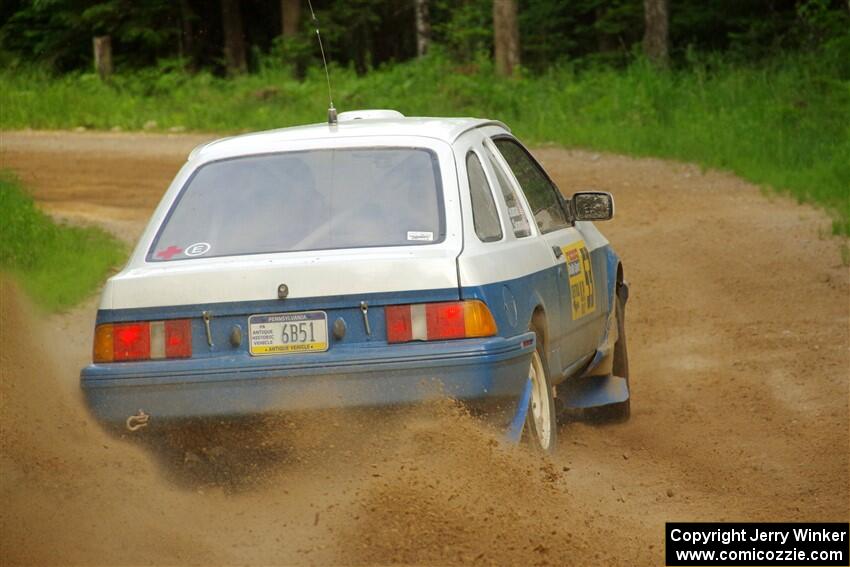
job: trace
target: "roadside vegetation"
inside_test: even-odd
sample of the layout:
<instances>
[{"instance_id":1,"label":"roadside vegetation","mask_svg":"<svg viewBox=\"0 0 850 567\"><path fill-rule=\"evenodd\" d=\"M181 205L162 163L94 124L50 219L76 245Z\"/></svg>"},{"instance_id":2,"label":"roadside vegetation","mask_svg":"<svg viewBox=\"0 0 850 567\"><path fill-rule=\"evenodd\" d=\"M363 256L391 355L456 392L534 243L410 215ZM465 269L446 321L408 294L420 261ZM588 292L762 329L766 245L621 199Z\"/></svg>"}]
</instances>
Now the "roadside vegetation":
<instances>
[{"instance_id":1,"label":"roadside vegetation","mask_svg":"<svg viewBox=\"0 0 850 567\"><path fill-rule=\"evenodd\" d=\"M734 64L715 57L695 60L684 70L660 70L641 58L624 68L557 66L539 74L500 78L487 58L459 66L440 51L422 59L384 67L362 76L341 66L332 70L335 104L341 110L364 108L394 108L408 115L484 116L502 119L520 135L538 144L548 143L644 156L672 158L732 171L749 180L791 193L800 200L820 203L834 215L834 232L850 235L850 62L835 52L789 55L756 65ZM303 81L294 79L290 69L267 61L257 72L227 79L207 72L188 74L167 65L116 75L106 84L93 74L80 72L56 76L32 68L0 73L1 128L75 128L135 130L232 132L274 128L323 120L328 94L322 71L314 67Z\"/></svg>"},{"instance_id":2,"label":"roadside vegetation","mask_svg":"<svg viewBox=\"0 0 850 567\"><path fill-rule=\"evenodd\" d=\"M55 311L70 307L90 295L102 282L108 273L126 259L126 246L99 228L70 226L56 223L48 216L36 208L31 197L10 172L0 170L0 270L16 278L37 304L48 310Z\"/></svg>"}]
</instances>

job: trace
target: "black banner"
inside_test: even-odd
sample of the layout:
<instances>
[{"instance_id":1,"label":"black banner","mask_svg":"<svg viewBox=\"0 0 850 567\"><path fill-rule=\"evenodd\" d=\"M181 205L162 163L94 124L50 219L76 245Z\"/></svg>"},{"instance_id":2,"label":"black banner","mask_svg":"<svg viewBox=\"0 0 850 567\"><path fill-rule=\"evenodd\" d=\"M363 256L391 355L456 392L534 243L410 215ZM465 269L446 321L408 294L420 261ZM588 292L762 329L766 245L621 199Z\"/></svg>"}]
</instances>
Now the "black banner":
<instances>
[{"instance_id":1,"label":"black banner","mask_svg":"<svg viewBox=\"0 0 850 567\"><path fill-rule=\"evenodd\" d=\"M666 566L711 566L716 565L755 566L850 566L850 536L847 523L667 523L665 537Z\"/></svg>"}]
</instances>

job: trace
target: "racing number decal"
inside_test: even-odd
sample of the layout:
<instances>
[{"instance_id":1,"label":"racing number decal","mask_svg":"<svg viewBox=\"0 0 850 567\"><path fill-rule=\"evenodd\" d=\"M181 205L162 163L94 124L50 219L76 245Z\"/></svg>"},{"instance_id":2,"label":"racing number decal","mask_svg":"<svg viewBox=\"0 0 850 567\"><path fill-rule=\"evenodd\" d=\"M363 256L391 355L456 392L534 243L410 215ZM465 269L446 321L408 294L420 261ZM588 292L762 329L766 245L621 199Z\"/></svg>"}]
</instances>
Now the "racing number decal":
<instances>
[{"instance_id":1,"label":"racing number decal","mask_svg":"<svg viewBox=\"0 0 850 567\"><path fill-rule=\"evenodd\" d=\"M562 248L566 261L572 306L572 320L578 319L594 311L596 307L594 279L593 278L591 258L584 241L581 240Z\"/></svg>"}]
</instances>

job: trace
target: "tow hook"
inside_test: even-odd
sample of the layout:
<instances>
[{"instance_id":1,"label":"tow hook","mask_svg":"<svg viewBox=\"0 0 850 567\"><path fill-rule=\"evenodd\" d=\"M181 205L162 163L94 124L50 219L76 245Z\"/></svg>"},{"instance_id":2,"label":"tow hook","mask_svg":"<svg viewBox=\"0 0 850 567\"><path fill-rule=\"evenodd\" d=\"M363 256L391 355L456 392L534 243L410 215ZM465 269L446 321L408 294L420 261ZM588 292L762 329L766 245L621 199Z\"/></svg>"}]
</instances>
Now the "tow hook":
<instances>
[{"instance_id":1,"label":"tow hook","mask_svg":"<svg viewBox=\"0 0 850 567\"><path fill-rule=\"evenodd\" d=\"M146 414L141 408L136 415L132 415L128 417L125 423L127 428L130 432L134 432L147 426L149 422L150 415Z\"/></svg>"},{"instance_id":2,"label":"tow hook","mask_svg":"<svg viewBox=\"0 0 850 567\"><path fill-rule=\"evenodd\" d=\"M363 317L366 334L371 337L371 331L369 318L368 313L368 303L365 301L360 301L360 309Z\"/></svg>"}]
</instances>

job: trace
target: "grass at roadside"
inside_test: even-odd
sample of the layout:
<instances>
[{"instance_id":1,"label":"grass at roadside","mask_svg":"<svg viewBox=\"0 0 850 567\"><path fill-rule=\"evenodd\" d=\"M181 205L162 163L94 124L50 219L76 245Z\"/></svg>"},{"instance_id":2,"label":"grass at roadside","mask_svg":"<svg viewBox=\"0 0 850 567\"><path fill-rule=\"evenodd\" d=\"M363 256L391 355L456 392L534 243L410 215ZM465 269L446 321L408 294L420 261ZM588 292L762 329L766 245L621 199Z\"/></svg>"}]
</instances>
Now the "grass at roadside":
<instances>
[{"instance_id":1,"label":"grass at roadside","mask_svg":"<svg viewBox=\"0 0 850 567\"><path fill-rule=\"evenodd\" d=\"M103 281L110 270L126 258L126 248L118 240L98 228L68 226L54 223L51 218L37 209L31 198L11 173L0 170L0 269L16 277L25 289L40 306L53 311L72 306L92 293Z\"/></svg>"},{"instance_id":2,"label":"grass at roadside","mask_svg":"<svg viewBox=\"0 0 850 567\"><path fill-rule=\"evenodd\" d=\"M532 142L678 159L730 170L754 182L793 193L798 199L820 203L833 214L835 231L850 236L850 64L838 55L825 53L781 57L758 67L735 65L719 60L693 62L687 70L659 71L639 60L626 69L594 68L577 71L570 67L555 68L540 76L509 80L496 78L488 61L460 67L439 56L383 68L360 77L345 68L331 71L336 103L341 110L361 108L395 108L409 115L485 116L505 120L517 134ZM194 76L172 70L152 69L116 76L106 85L89 73L54 77L31 70L0 71L1 127L130 129L195 130L226 132L272 128L323 120L327 98L323 73L314 68L305 81L295 81L285 68L266 64L258 72L229 80L202 73Z\"/></svg>"}]
</instances>

